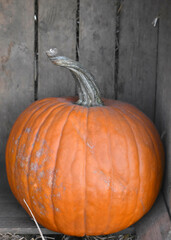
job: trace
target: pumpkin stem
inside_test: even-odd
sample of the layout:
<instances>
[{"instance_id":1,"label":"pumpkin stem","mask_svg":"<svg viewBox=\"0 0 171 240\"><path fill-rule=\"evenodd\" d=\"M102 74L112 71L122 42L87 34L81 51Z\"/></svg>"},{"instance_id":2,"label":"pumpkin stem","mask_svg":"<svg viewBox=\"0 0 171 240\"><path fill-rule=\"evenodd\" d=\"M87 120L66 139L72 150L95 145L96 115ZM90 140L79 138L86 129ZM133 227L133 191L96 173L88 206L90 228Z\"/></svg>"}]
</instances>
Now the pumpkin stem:
<instances>
[{"instance_id":1,"label":"pumpkin stem","mask_svg":"<svg viewBox=\"0 0 171 240\"><path fill-rule=\"evenodd\" d=\"M94 76L81 66L79 62L73 60L63 56L57 56L57 49L50 49L50 50L46 52L48 57L52 62L58 66L64 67L70 70L73 76L76 81L78 88L78 93L79 99L76 103L76 104L88 107L98 106L102 106L103 104L102 100L100 96L101 95L99 90L95 82L95 80Z\"/></svg>"}]
</instances>

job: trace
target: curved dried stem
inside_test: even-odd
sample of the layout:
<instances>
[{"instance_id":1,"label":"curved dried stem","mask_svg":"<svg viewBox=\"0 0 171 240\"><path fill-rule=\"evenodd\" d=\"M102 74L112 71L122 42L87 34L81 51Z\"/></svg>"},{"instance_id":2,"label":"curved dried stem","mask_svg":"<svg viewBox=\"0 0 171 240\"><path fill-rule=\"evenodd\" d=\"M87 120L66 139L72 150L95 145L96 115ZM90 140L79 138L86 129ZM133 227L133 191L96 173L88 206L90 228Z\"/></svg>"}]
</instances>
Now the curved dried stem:
<instances>
[{"instance_id":1,"label":"curved dried stem","mask_svg":"<svg viewBox=\"0 0 171 240\"><path fill-rule=\"evenodd\" d=\"M50 50L46 52L49 58L55 65L59 66L64 67L70 70L73 76L76 81L78 87L78 91L79 99L76 104L89 107L98 106L102 106L103 104L100 94L100 92L95 82L94 76L89 72L81 66L79 62L73 60L63 56L57 56L57 50L55 49L50 49Z\"/></svg>"}]
</instances>

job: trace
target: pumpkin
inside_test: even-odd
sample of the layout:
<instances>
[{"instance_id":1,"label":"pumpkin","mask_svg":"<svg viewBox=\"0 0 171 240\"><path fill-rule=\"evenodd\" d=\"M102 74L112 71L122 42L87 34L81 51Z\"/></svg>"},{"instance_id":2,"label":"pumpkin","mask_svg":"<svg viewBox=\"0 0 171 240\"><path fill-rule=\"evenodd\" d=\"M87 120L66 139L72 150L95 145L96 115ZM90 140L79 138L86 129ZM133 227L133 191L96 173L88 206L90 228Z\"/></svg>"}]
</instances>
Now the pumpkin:
<instances>
[{"instance_id":1,"label":"pumpkin","mask_svg":"<svg viewBox=\"0 0 171 240\"><path fill-rule=\"evenodd\" d=\"M28 211L22 199L25 199L38 222L45 227L53 231L76 236L109 234L117 232L128 227L140 219L152 206L160 190L164 166L164 156L163 147L158 133L152 122L142 112L132 105L116 100L102 99L93 76L78 63L65 57L57 56L56 49L47 52L48 57L55 64L69 69L77 82L78 86L78 97L54 98L47 98L34 102L19 116L12 129L6 146L6 167L9 184L13 193L22 206Z\"/></svg>"}]
</instances>

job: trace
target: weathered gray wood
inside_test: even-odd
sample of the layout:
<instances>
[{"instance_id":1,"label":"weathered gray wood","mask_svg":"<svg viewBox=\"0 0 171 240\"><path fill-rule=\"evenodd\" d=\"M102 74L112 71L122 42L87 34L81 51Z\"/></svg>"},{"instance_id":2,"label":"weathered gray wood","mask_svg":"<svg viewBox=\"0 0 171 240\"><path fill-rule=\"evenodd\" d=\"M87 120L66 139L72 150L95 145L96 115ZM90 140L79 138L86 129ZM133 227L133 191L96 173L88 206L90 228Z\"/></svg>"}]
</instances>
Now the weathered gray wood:
<instances>
[{"instance_id":1,"label":"weathered gray wood","mask_svg":"<svg viewBox=\"0 0 171 240\"><path fill-rule=\"evenodd\" d=\"M46 51L52 48L57 48L59 55L63 55L75 59L76 53L75 54L76 42L76 18L77 0L71 0L70 1L64 0L48 0L48 2L45 0L40 0L39 3L39 41L39 66L38 89L38 98L52 97L65 96L70 96L75 94L75 84L70 73L66 69L62 69L52 64L49 60L46 55Z\"/></svg>"},{"instance_id":2,"label":"weathered gray wood","mask_svg":"<svg viewBox=\"0 0 171 240\"><path fill-rule=\"evenodd\" d=\"M115 57L115 28L116 6L116 1L110 0L85 0L80 2L80 38L79 57L80 61L95 77L99 87L104 97L113 98L114 96L114 79Z\"/></svg>"},{"instance_id":3,"label":"weathered gray wood","mask_svg":"<svg viewBox=\"0 0 171 240\"><path fill-rule=\"evenodd\" d=\"M7 185L5 169L5 147L10 130L14 122L18 116L34 99L34 81L33 77L34 65L34 56L33 52L34 46L34 0L29 1L17 0L10 1L2 0L0 2L0 165L1 163L0 172L0 193L7 189Z\"/></svg>"},{"instance_id":4,"label":"weathered gray wood","mask_svg":"<svg viewBox=\"0 0 171 240\"><path fill-rule=\"evenodd\" d=\"M171 229L171 223L165 204L162 194L161 193L156 202L150 211L138 222L135 225L137 236L137 240L170 240L166 238L169 236L169 232Z\"/></svg>"},{"instance_id":5,"label":"weathered gray wood","mask_svg":"<svg viewBox=\"0 0 171 240\"><path fill-rule=\"evenodd\" d=\"M158 17L158 0L151 0L147 1L137 0L127 0L123 2L122 7L120 11L120 33L119 56L119 62L118 85L118 99L126 101L135 105L148 115L152 120L154 115L155 95L156 73L157 42L157 27L155 28L152 24L152 22L157 15Z\"/></svg>"},{"instance_id":6,"label":"weathered gray wood","mask_svg":"<svg viewBox=\"0 0 171 240\"><path fill-rule=\"evenodd\" d=\"M35 224L32 219L26 218L12 218L11 216L7 218L0 218L0 232L1 234L9 232L11 233L24 234L31 234L29 235L35 234L39 235L38 229L36 228ZM48 234L48 235L53 234L57 234L59 233L53 232L47 229L40 226L43 234Z\"/></svg>"},{"instance_id":7,"label":"weathered gray wood","mask_svg":"<svg viewBox=\"0 0 171 240\"><path fill-rule=\"evenodd\" d=\"M133 225L125 229L114 234L111 234L115 236L127 234L135 234L135 226ZM109 234L109 236L110 236L110 235Z\"/></svg>"},{"instance_id":8,"label":"weathered gray wood","mask_svg":"<svg viewBox=\"0 0 171 240\"><path fill-rule=\"evenodd\" d=\"M156 110L156 124L158 128L163 139L165 149L166 159L166 163L164 180L164 191L165 197L171 213L171 13L171 5L170 1L166 0L160 0L160 6L159 39L158 60L157 83L157 87Z\"/></svg>"}]
</instances>

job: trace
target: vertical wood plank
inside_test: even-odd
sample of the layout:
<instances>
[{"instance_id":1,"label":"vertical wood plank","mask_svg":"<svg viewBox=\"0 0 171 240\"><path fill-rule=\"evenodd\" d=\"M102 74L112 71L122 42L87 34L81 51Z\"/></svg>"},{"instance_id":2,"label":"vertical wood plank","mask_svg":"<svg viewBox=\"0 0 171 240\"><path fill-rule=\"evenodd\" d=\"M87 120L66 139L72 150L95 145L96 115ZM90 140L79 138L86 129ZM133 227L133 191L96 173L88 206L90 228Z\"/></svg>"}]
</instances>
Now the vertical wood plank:
<instances>
[{"instance_id":1,"label":"vertical wood plank","mask_svg":"<svg viewBox=\"0 0 171 240\"><path fill-rule=\"evenodd\" d=\"M110 0L85 0L80 2L80 37L79 58L81 63L95 76L97 83L101 90L103 97L114 98L114 80L115 58L115 31L116 1Z\"/></svg>"},{"instance_id":2,"label":"vertical wood plank","mask_svg":"<svg viewBox=\"0 0 171 240\"><path fill-rule=\"evenodd\" d=\"M154 115L156 74L157 41L157 29L152 24L153 19L158 15L158 1L152 0L147 1L137 0L125 0L122 5L120 13L120 33L119 56L119 62L118 85L118 99L126 101L135 105L144 112L153 120Z\"/></svg>"},{"instance_id":3,"label":"vertical wood plank","mask_svg":"<svg viewBox=\"0 0 171 240\"><path fill-rule=\"evenodd\" d=\"M171 229L171 223L165 204L162 194L160 194L160 195L152 208L140 221L135 224L136 231L137 235L137 240L168 240L171 238L168 238L169 234L169 232Z\"/></svg>"},{"instance_id":4,"label":"vertical wood plank","mask_svg":"<svg viewBox=\"0 0 171 240\"><path fill-rule=\"evenodd\" d=\"M171 77L171 25L170 27L171 21L171 6L170 1L166 0L160 0L160 8L159 37L158 62L157 83L157 87L156 110L156 124L162 136L164 144L166 157L166 163L164 180L164 194L171 213Z\"/></svg>"},{"instance_id":5,"label":"vertical wood plank","mask_svg":"<svg viewBox=\"0 0 171 240\"><path fill-rule=\"evenodd\" d=\"M33 78L34 66L34 56L33 52L34 46L34 1L15 0L11 1L1 0L0 3L0 49L1 47L0 56L0 162L1 166L0 171L0 191L2 192L8 188L7 185L5 166L5 148L8 136L12 126L18 116L34 99L34 82Z\"/></svg>"},{"instance_id":6,"label":"vertical wood plank","mask_svg":"<svg viewBox=\"0 0 171 240\"><path fill-rule=\"evenodd\" d=\"M74 95L75 89L75 84L69 71L65 69L57 67L50 62L46 55L46 51L54 47L58 49L59 56L60 55L66 56L75 59L76 53L75 54L76 40L76 18L77 0L71 0L70 1L64 0L48 0L48 2L45 0L39 0L39 29L38 27L39 35L39 66L38 89L38 98L51 97L65 96L69 96Z\"/></svg>"}]
</instances>

